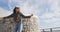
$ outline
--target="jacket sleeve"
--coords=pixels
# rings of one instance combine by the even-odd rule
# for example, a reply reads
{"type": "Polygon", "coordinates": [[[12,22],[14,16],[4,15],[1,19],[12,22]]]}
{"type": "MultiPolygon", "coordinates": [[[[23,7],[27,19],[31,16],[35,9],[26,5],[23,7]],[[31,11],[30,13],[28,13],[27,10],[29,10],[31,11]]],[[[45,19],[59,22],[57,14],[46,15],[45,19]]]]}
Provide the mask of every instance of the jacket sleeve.
{"type": "Polygon", "coordinates": [[[9,18],[13,16],[13,14],[10,15],[6,17],[4,17],[4,19],[7,18],[9,18]]]}
{"type": "Polygon", "coordinates": [[[30,18],[32,16],[26,16],[21,13],[19,14],[24,18],[30,18]]]}

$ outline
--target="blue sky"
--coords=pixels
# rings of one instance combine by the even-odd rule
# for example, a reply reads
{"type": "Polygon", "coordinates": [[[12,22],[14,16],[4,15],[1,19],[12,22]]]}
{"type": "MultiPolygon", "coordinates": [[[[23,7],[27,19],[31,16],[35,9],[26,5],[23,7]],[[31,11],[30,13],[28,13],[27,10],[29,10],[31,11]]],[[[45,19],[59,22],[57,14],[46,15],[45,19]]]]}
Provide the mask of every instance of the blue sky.
{"type": "Polygon", "coordinates": [[[38,16],[40,21],[40,27],[43,28],[56,27],[60,27],[60,0],[0,0],[0,16],[2,17],[10,15],[12,12],[14,7],[16,6],[20,7],[22,13],[27,15],[30,14],[34,14],[38,16]]]}

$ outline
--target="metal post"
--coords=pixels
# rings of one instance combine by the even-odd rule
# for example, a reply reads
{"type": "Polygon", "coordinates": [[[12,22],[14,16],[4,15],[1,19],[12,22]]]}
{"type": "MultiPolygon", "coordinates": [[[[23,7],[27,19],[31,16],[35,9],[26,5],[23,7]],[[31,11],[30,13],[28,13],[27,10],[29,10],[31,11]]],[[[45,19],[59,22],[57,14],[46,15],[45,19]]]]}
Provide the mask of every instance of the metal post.
{"type": "Polygon", "coordinates": [[[52,28],[50,28],[50,32],[52,32],[52,28]]]}
{"type": "Polygon", "coordinates": [[[43,31],[44,32],[44,28],[43,31]]]}

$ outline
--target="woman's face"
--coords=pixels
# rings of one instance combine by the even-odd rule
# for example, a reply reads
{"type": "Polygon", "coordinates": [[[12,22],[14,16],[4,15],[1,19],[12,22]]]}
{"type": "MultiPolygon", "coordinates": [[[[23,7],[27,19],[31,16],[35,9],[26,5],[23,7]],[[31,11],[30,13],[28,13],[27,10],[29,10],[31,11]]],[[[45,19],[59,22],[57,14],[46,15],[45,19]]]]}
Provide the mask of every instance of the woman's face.
{"type": "Polygon", "coordinates": [[[17,14],[19,12],[19,8],[16,8],[15,12],[16,11],[17,14]]]}

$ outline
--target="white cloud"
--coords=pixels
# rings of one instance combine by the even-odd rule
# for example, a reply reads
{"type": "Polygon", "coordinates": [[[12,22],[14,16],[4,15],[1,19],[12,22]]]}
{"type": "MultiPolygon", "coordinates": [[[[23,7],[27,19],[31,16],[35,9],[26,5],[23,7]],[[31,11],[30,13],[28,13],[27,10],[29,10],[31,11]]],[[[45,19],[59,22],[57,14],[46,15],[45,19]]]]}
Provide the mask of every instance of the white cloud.
{"type": "Polygon", "coordinates": [[[7,16],[11,14],[11,12],[4,9],[0,7],[0,17],[3,17],[7,16]]]}
{"type": "MultiPolygon", "coordinates": [[[[42,14],[43,15],[39,17],[42,19],[44,19],[44,21],[43,22],[47,23],[51,26],[53,26],[49,24],[54,24],[54,26],[58,25],[59,20],[60,18],[55,18],[59,16],[60,16],[59,10],[60,12],[60,7],[58,6],[59,0],[24,0],[26,1],[22,0],[12,0],[9,2],[10,6],[10,8],[12,4],[16,4],[17,3],[19,5],[15,5],[21,7],[21,11],[25,14],[31,14],[31,13],[40,15],[41,14],[42,14]],[[45,11],[43,7],[42,7],[43,9],[38,8],[41,6],[45,6],[43,5],[45,4],[46,5],[47,4],[51,6],[47,9],[51,9],[49,11],[52,10],[50,11],[54,11],[52,13],[48,13],[48,11],[48,10],[45,12],[44,11],[45,11]],[[44,12],[44,14],[41,13],[43,13],[44,12]],[[58,21],[58,22],[57,23],[57,21],[58,21]]],[[[12,9],[12,8],[11,7],[11,9],[12,9]]],[[[45,24],[43,24],[43,25],[44,25],[45,24]]],[[[47,25],[47,27],[48,27],[48,26],[47,25]]]]}
{"type": "MultiPolygon", "coordinates": [[[[11,5],[14,4],[18,4],[15,6],[20,6],[21,7],[21,11],[25,14],[31,14],[32,13],[38,15],[36,14],[40,14],[44,11],[42,9],[38,9],[39,6],[45,4],[43,3],[47,2],[47,0],[10,0],[9,2],[9,6],[12,7],[11,5]]],[[[11,7],[10,9],[12,9],[11,7]]]]}
{"type": "MultiPolygon", "coordinates": [[[[21,7],[21,10],[24,14],[30,14],[33,13],[33,14],[39,15],[42,14],[42,16],[40,16],[40,19],[43,19],[43,22],[49,24],[50,26],[53,26],[51,24],[53,24],[54,26],[60,26],[58,23],[58,22],[60,23],[59,21],[60,21],[59,19],[60,19],[59,17],[60,17],[60,7],[59,7],[59,0],[10,0],[8,1],[9,4],[8,4],[12,12],[13,9],[12,8],[15,8],[13,6],[18,6],[21,7]],[[52,13],[49,13],[48,11],[52,10],[51,11],[54,11],[52,13]],[[47,5],[48,10],[46,8],[43,8],[47,6],[44,5],[49,4],[47,5]],[[40,6],[42,6],[41,8],[40,6]],[[49,7],[48,6],[49,5],[49,7]],[[42,13],[43,13],[43,14],[42,13]],[[58,21],[58,22],[57,22],[58,21]]],[[[7,13],[8,11],[5,11],[5,9],[2,8],[0,8],[1,12],[0,14],[1,14],[1,16],[5,16],[5,14],[9,14],[9,13],[7,13]],[[4,15],[3,15],[4,14],[4,15]]],[[[47,25],[46,27],[48,27],[47,25]]],[[[42,22],[42,21],[41,22],[42,22]]],[[[44,25],[44,24],[43,24],[44,25]]]]}
{"type": "Polygon", "coordinates": [[[51,10],[53,10],[55,12],[59,12],[60,10],[59,4],[59,0],[55,0],[55,2],[54,0],[51,6],[51,10]]]}
{"type": "Polygon", "coordinates": [[[45,27],[46,28],[46,27],[59,27],[60,26],[60,18],[59,17],[60,17],[60,7],[59,7],[59,0],[50,0],[48,1],[48,5],[50,5],[49,9],[51,9],[49,10],[50,11],[50,10],[53,11],[52,13],[47,13],[47,12],[43,14],[42,16],[39,17],[43,19],[44,23],[47,23],[49,25],[45,27]],[[49,26],[50,25],[50,26],[49,26]]]}

